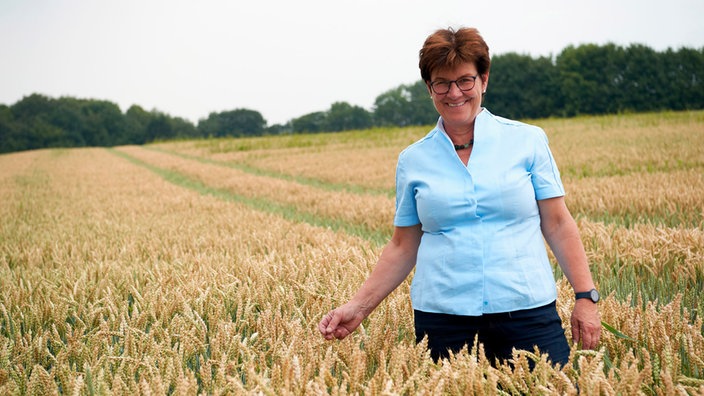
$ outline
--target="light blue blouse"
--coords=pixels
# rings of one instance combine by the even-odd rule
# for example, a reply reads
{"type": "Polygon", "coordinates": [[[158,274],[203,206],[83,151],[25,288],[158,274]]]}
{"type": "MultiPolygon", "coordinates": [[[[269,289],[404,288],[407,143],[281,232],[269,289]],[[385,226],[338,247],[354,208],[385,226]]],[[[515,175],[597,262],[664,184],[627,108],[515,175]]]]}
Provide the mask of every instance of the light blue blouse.
{"type": "Polygon", "coordinates": [[[537,200],[563,196],[564,190],[556,164],[548,146],[547,137],[541,128],[495,116],[484,108],[475,119],[474,146],[467,167],[458,157],[451,141],[443,128],[442,117],[428,135],[408,147],[399,155],[396,174],[396,212],[394,222],[396,226],[412,226],[421,223],[423,231],[411,291],[412,307],[420,311],[473,316],[538,307],[553,302],[558,294],[541,231],[537,200]]]}

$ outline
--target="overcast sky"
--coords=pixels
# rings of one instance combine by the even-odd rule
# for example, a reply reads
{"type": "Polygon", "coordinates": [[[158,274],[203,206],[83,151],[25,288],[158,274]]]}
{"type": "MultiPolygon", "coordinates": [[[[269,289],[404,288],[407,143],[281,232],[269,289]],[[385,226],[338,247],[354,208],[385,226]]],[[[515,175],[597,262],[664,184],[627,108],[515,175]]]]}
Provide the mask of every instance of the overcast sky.
{"type": "Polygon", "coordinates": [[[285,122],[311,112],[328,110],[332,102],[343,101],[371,110],[376,96],[392,88],[420,80],[416,57],[424,39],[439,27],[477,26],[494,54],[513,52],[535,56],[555,56],[569,45],[614,43],[618,45],[644,44],[656,50],[704,47],[704,0],[531,0],[422,0],[249,0],[118,0],[0,0],[0,103],[10,105],[35,92],[57,98],[61,96],[109,100],[119,105],[123,112],[133,104],[196,122],[210,113],[243,108],[259,111],[270,125],[285,122]]]}

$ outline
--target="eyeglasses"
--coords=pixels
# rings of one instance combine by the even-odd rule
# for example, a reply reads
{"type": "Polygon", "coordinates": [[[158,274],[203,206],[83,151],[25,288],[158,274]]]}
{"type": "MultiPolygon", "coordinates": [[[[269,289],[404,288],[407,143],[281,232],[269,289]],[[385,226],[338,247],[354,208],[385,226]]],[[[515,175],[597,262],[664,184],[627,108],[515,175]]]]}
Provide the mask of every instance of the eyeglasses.
{"type": "Polygon", "coordinates": [[[430,86],[432,90],[435,94],[442,95],[446,94],[450,91],[452,83],[455,83],[460,91],[468,91],[474,88],[476,79],[478,78],[478,74],[474,76],[463,77],[457,80],[447,81],[439,81],[431,82],[430,86]]]}

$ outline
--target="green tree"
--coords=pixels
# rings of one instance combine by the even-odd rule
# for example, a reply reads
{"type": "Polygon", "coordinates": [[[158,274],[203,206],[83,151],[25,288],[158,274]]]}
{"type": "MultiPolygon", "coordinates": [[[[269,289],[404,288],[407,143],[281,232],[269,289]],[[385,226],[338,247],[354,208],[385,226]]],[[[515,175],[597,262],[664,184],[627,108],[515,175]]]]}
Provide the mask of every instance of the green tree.
{"type": "Polygon", "coordinates": [[[173,139],[176,135],[168,116],[165,114],[154,111],[145,129],[146,142],[152,142],[158,140],[166,140],[173,139]]]}
{"type": "Polygon", "coordinates": [[[648,111],[664,109],[666,105],[664,86],[665,73],[661,57],[652,49],[643,45],[631,45],[625,49],[623,54],[619,84],[614,84],[613,89],[619,94],[614,96],[618,97],[619,105],[616,111],[648,111]]]}
{"type": "Polygon", "coordinates": [[[353,106],[346,102],[337,102],[332,104],[330,109],[327,114],[325,121],[325,130],[330,132],[347,130],[368,128],[372,126],[372,116],[368,111],[361,107],[357,106],[353,106]]]}
{"type": "Polygon", "coordinates": [[[564,111],[566,115],[612,113],[618,111],[623,81],[623,63],[624,53],[622,48],[610,43],[602,47],[594,44],[586,44],[578,47],[570,46],[563,50],[556,58],[556,65],[559,75],[562,94],[565,100],[564,111]]]}
{"type": "Polygon", "coordinates": [[[373,115],[375,125],[382,126],[392,126],[425,125],[433,123],[437,118],[437,114],[430,99],[426,84],[422,79],[413,84],[402,85],[385,92],[378,96],[375,101],[373,115]]]}
{"type": "Polygon", "coordinates": [[[69,147],[81,147],[87,145],[84,137],[85,121],[81,109],[82,104],[81,101],[73,98],[63,97],[59,99],[51,100],[50,108],[45,116],[48,123],[61,130],[63,135],[62,142],[57,145],[69,147]]]}
{"type": "Polygon", "coordinates": [[[121,136],[125,133],[125,121],[122,113],[119,107],[112,102],[100,100],[87,100],[81,102],[81,108],[84,122],[83,137],[87,145],[92,146],[109,146],[113,145],[115,141],[119,141],[121,136]]]}
{"type": "Polygon", "coordinates": [[[677,51],[670,49],[660,55],[662,62],[664,73],[664,78],[660,83],[662,87],[666,101],[666,108],[677,110],[692,109],[699,109],[704,108],[704,47],[700,49],[681,48],[677,51]]]}
{"type": "Polygon", "coordinates": [[[266,127],[266,121],[259,112],[246,109],[235,109],[237,110],[226,111],[218,113],[214,112],[209,114],[208,118],[200,120],[197,127],[201,136],[211,136],[215,137],[232,136],[257,136],[262,135],[266,127]]]}
{"type": "Polygon", "coordinates": [[[422,80],[418,80],[416,83],[408,85],[405,88],[408,93],[410,100],[410,109],[411,113],[410,122],[411,125],[426,125],[433,124],[437,121],[438,115],[430,96],[426,83],[422,80]]]}
{"type": "Polygon", "coordinates": [[[66,97],[54,99],[38,94],[33,94],[24,98],[11,107],[11,111],[18,125],[16,129],[24,138],[27,143],[26,149],[46,147],[79,147],[87,145],[92,146],[105,146],[112,145],[116,138],[123,134],[125,128],[123,115],[117,105],[108,101],[81,99],[66,97]]]}
{"type": "Polygon", "coordinates": [[[288,134],[293,132],[291,122],[288,122],[284,124],[275,124],[270,126],[266,128],[265,133],[265,134],[269,135],[273,135],[288,134]]]}
{"type": "Polygon", "coordinates": [[[12,152],[22,150],[27,146],[27,144],[18,133],[15,121],[10,107],[4,105],[0,105],[0,153],[12,152]]]}
{"type": "Polygon", "coordinates": [[[35,149],[47,147],[58,147],[61,135],[59,130],[51,125],[49,121],[49,117],[52,110],[52,100],[46,96],[38,94],[33,94],[23,98],[10,107],[13,116],[16,123],[14,130],[15,137],[14,141],[21,145],[18,149],[22,150],[35,149]]]}
{"type": "Polygon", "coordinates": [[[175,137],[180,138],[193,138],[201,136],[194,124],[187,120],[183,118],[179,117],[170,117],[170,121],[173,132],[175,137]]]}
{"type": "Polygon", "coordinates": [[[327,112],[313,112],[291,120],[292,130],[295,133],[310,132],[314,133],[319,132],[323,132],[326,126],[327,120],[327,112]]]}
{"type": "Polygon", "coordinates": [[[410,113],[410,95],[403,85],[385,92],[375,98],[374,109],[374,116],[375,124],[379,126],[403,126],[410,125],[412,117],[410,113]]]}
{"type": "Polygon", "coordinates": [[[547,117],[556,113],[562,106],[562,96],[554,62],[548,57],[540,57],[535,59],[527,55],[521,55],[514,53],[493,56],[489,82],[484,104],[496,114],[511,118],[518,119],[547,117]]]}
{"type": "Polygon", "coordinates": [[[49,113],[51,109],[51,99],[47,96],[35,93],[24,97],[11,106],[12,113],[17,120],[25,120],[41,116],[43,114],[49,113]]]}
{"type": "Polygon", "coordinates": [[[156,140],[164,140],[178,138],[192,138],[200,136],[199,132],[191,122],[185,119],[178,117],[174,117],[156,110],[149,112],[137,105],[133,105],[125,112],[123,126],[124,133],[116,144],[142,144],[156,140]]]}
{"type": "Polygon", "coordinates": [[[147,128],[153,117],[153,115],[137,105],[133,105],[125,112],[125,131],[120,140],[115,143],[118,144],[144,144],[147,140],[147,128]]]}

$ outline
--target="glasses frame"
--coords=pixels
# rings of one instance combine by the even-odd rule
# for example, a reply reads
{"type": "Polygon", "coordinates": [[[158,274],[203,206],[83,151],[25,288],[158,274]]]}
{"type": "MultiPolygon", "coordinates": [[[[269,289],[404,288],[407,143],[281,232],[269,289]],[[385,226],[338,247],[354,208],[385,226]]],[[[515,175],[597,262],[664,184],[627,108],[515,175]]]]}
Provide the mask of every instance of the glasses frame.
{"type": "Polygon", "coordinates": [[[464,92],[472,90],[476,84],[476,80],[479,76],[478,74],[473,76],[465,76],[456,80],[446,81],[434,81],[430,83],[430,87],[433,92],[438,95],[445,95],[450,92],[452,84],[454,83],[460,91],[464,92]],[[467,89],[462,89],[457,81],[465,80],[470,78],[472,81],[472,86],[467,89]],[[447,91],[441,92],[436,91],[436,84],[447,84],[447,91]]]}

